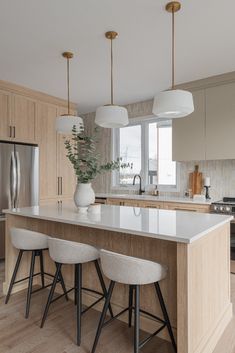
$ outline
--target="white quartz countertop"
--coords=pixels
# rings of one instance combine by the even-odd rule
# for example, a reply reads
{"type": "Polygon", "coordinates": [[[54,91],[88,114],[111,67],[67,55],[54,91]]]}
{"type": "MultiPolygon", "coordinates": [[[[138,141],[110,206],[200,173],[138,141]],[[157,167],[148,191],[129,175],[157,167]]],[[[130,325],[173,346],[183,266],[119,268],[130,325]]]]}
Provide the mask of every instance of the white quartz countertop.
{"type": "Polygon", "coordinates": [[[195,204],[206,205],[210,205],[213,201],[212,199],[208,200],[194,200],[191,198],[184,197],[180,197],[174,196],[176,197],[166,196],[156,196],[145,194],[140,195],[136,194],[125,194],[105,193],[96,193],[96,197],[99,198],[113,198],[122,199],[135,200],[152,201],[167,202],[186,203],[195,204]]]}
{"type": "Polygon", "coordinates": [[[54,205],[50,204],[42,206],[29,207],[3,211],[7,214],[10,214],[27,217],[64,223],[118,232],[171,241],[185,243],[191,243],[204,236],[209,232],[230,221],[234,218],[229,216],[205,213],[178,211],[133,207],[121,206],[101,205],[101,214],[92,214],[88,212],[84,214],[79,213],[72,202],[68,202],[61,205],[54,205]]]}

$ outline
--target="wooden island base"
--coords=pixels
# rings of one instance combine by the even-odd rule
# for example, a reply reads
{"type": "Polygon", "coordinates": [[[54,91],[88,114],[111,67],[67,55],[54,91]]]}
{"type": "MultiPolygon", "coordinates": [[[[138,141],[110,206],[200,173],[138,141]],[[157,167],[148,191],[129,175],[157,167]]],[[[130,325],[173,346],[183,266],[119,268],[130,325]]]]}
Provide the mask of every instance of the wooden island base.
{"type": "MultiPolygon", "coordinates": [[[[230,301],[230,259],[229,248],[230,234],[229,223],[223,225],[190,244],[157,239],[153,238],[98,229],[58,222],[7,214],[6,219],[6,280],[4,284],[4,294],[7,291],[15,263],[18,251],[12,247],[9,237],[9,228],[14,227],[19,227],[41,232],[54,237],[81,242],[129,255],[143,258],[159,262],[168,266],[169,271],[167,278],[160,283],[172,325],[176,336],[179,353],[211,353],[227,325],[232,317],[232,305],[230,301]]],[[[142,286],[141,291],[141,308],[161,316],[161,311],[152,286],[142,286]]],[[[127,286],[117,285],[112,303],[116,312],[127,306],[128,298],[127,286]]],[[[100,289],[93,264],[84,265],[83,274],[84,281],[83,285],[95,289],[100,289]]],[[[65,283],[68,288],[73,286],[73,267],[64,265],[63,272],[65,283]]],[[[18,278],[28,275],[30,260],[29,254],[24,254],[18,278]]],[[[155,322],[142,316],[141,327],[151,333],[157,327],[155,322]]],[[[45,270],[54,274],[55,266],[46,254],[45,259],[45,270]]],[[[94,300],[94,295],[84,294],[83,301],[86,305],[94,300]]],[[[15,292],[27,287],[27,282],[22,282],[14,287],[15,292]]],[[[167,333],[165,332],[163,338],[168,339],[167,333]]],[[[39,281],[35,277],[35,285],[39,281]]],[[[98,307],[99,311],[103,304],[98,307]]]]}

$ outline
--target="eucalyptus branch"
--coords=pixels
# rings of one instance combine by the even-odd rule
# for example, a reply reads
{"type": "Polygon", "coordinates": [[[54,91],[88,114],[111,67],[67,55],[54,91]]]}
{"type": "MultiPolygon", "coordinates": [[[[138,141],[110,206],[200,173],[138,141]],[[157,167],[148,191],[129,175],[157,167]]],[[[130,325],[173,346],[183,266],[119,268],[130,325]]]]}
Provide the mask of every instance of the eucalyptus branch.
{"type": "Polygon", "coordinates": [[[99,174],[116,170],[124,169],[129,167],[132,168],[132,164],[128,163],[122,163],[122,158],[117,158],[116,160],[110,161],[104,164],[99,164],[100,155],[97,151],[97,144],[99,141],[98,136],[99,129],[95,127],[92,137],[87,135],[83,129],[79,132],[77,131],[75,125],[72,130],[72,137],[66,140],[65,145],[67,152],[67,157],[71,163],[74,169],[78,183],[89,183],[99,174]]]}

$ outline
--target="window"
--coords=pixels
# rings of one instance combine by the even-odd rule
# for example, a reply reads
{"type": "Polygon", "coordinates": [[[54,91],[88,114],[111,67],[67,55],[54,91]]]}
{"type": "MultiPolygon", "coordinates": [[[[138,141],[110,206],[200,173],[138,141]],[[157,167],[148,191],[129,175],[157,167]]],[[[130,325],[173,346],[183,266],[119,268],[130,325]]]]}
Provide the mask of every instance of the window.
{"type": "Polygon", "coordinates": [[[114,158],[121,157],[123,162],[129,162],[132,167],[114,173],[113,182],[113,186],[118,187],[127,187],[132,185],[134,174],[141,174],[144,185],[149,184],[156,184],[160,190],[172,190],[177,188],[177,163],[172,160],[172,127],[170,121],[159,122],[155,119],[140,121],[136,121],[126,127],[113,130],[113,144],[114,158]]]}

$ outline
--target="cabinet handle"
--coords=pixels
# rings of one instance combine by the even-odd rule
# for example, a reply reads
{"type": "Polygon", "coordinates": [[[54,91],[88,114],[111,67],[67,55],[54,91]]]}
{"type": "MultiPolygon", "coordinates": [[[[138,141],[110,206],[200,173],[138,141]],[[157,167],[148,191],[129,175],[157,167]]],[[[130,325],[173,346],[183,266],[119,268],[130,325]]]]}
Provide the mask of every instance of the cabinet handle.
{"type": "Polygon", "coordinates": [[[60,194],[60,177],[57,177],[57,192],[59,196],[60,194]]]}
{"type": "Polygon", "coordinates": [[[63,178],[61,176],[61,189],[60,187],[61,194],[60,195],[64,194],[63,193],[63,187],[62,189],[63,182],[63,178]]]}
{"type": "Polygon", "coordinates": [[[174,210],[183,211],[196,212],[198,211],[195,209],[180,208],[175,207],[174,210]]]}
{"type": "Polygon", "coordinates": [[[16,135],[16,130],[15,126],[13,126],[13,130],[14,136],[13,136],[15,139],[16,135]]]}
{"type": "Polygon", "coordinates": [[[12,137],[12,126],[9,126],[9,137],[12,137]]]}

